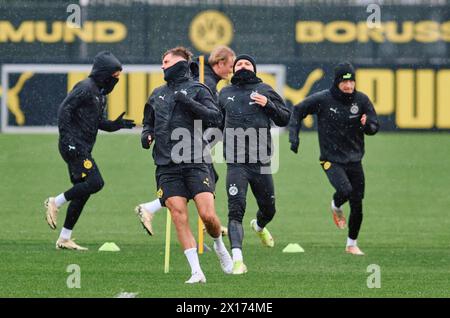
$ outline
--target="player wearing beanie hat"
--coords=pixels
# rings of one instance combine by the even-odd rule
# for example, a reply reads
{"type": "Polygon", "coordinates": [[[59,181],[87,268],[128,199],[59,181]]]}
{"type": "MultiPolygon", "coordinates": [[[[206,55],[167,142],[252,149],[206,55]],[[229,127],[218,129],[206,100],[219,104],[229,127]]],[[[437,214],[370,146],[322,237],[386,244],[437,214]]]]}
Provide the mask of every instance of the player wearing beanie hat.
{"type": "Polygon", "coordinates": [[[336,191],[331,202],[331,210],[334,222],[338,228],[345,229],[346,223],[343,208],[344,203],[349,202],[350,208],[350,216],[346,252],[355,255],[365,255],[356,244],[363,218],[363,204],[365,182],[362,161],[364,154],[364,135],[373,135],[377,133],[379,125],[375,110],[369,98],[364,94],[355,90],[355,68],[348,62],[341,62],[334,70],[334,81],[330,88],[314,94],[308,97],[294,107],[289,125],[291,149],[294,153],[298,152],[301,121],[309,114],[317,114],[321,164],[331,184],[336,191]]]}
{"type": "Polygon", "coordinates": [[[355,81],[355,70],[352,64],[348,62],[342,62],[337,65],[334,70],[334,83],[337,87],[341,81],[348,80],[355,81]]]}
{"type": "Polygon", "coordinates": [[[241,60],[246,60],[250,62],[253,66],[253,72],[255,73],[257,72],[256,63],[255,59],[251,56],[247,54],[241,54],[236,57],[233,67],[233,73],[235,73],[235,67],[238,61],[241,60]]]}

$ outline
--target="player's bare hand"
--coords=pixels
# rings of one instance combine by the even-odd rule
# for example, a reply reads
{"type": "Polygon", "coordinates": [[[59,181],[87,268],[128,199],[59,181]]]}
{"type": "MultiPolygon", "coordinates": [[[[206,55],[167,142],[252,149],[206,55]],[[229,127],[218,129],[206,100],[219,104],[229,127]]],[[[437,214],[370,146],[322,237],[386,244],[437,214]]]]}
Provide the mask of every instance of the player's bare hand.
{"type": "Polygon", "coordinates": [[[361,123],[364,127],[366,124],[367,117],[366,114],[363,114],[361,118],[361,123]]]}
{"type": "Polygon", "coordinates": [[[252,99],[259,105],[263,107],[265,107],[267,105],[267,101],[268,101],[267,97],[261,94],[255,92],[250,95],[251,99],[252,99]]]}

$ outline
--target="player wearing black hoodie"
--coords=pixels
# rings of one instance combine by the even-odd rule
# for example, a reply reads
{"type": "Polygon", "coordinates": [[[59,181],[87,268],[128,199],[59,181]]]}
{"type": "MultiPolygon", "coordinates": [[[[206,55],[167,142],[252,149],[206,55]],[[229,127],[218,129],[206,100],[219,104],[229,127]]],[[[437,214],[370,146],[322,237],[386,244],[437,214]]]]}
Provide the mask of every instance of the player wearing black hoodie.
{"type": "Polygon", "coordinates": [[[362,200],[364,196],[364,189],[365,185],[364,174],[361,162],[364,154],[364,135],[373,135],[377,133],[379,125],[376,113],[372,104],[368,97],[355,89],[355,70],[349,62],[339,63],[335,70],[334,82],[331,88],[311,95],[294,107],[289,126],[289,139],[292,151],[297,153],[299,145],[299,135],[302,119],[309,114],[313,114],[317,116],[321,164],[330,182],[336,191],[331,204],[334,223],[340,228],[344,230],[346,223],[342,207],[345,202],[349,201],[351,211],[350,212],[349,229],[346,252],[356,255],[365,255],[358,247],[356,242],[362,222],[362,200]]]}
{"type": "Polygon", "coordinates": [[[215,211],[214,200],[215,184],[211,182],[210,175],[203,152],[206,143],[203,137],[203,125],[210,127],[218,127],[222,120],[222,116],[209,89],[204,85],[193,80],[189,75],[189,63],[192,53],[183,47],[176,47],[165,52],[162,61],[162,67],[166,83],[153,91],[144,108],[143,130],[141,136],[142,147],[148,150],[153,142],[153,157],[156,167],[157,193],[163,204],[169,209],[178,235],[178,239],[191,268],[191,277],[185,283],[206,283],[206,278],[200,266],[197,251],[195,238],[192,233],[189,223],[187,202],[192,198],[195,202],[198,213],[204,224],[208,233],[214,240],[214,249],[220,261],[222,269],[225,273],[230,273],[232,269],[232,263],[231,258],[222,240],[221,225],[215,211]],[[179,149],[180,144],[187,146],[179,149]]]}
{"type": "Polygon", "coordinates": [[[219,107],[224,115],[223,129],[224,141],[224,154],[227,164],[227,176],[226,183],[228,195],[228,234],[232,248],[233,260],[233,274],[243,274],[247,272],[247,268],[243,261],[242,248],[244,233],[242,223],[246,208],[246,199],[247,191],[249,184],[259,207],[255,218],[251,222],[251,227],[259,236],[263,245],[270,247],[274,247],[274,241],[266,226],[273,218],[275,214],[275,200],[273,179],[270,170],[270,162],[273,151],[272,144],[272,138],[270,130],[272,121],[279,126],[285,126],[289,123],[290,113],[283,100],[273,89],[256,76],[256,64],[252,56],[242,54],[237,57],[233,68],[234,74],[231,80],[232,84],[222,89],[219,95],[219,107]]]}
{"type": "Polygon", "coordinates": [[[58,209],[65,203],[70,201],[67,211],[66,219],[59,238],[56,243],[56,249],[86,250],[87,249],[76,244],[71,238],[72,231],[89,197],[103,188],[104,182],[99,170],[91,154],[96,138],[99,129],[110,132],[125,128],[129,129],[135,126],[132,120],[123,119],[125,112],[113,121],[103,118],[106,106],[106,95],[110,93],[118,81],[122,68],[121,64],[114,55],[105,51],[99,53],[95,56],[92,70],[88,78],[77,83],[61,104],[58,111],[59,145],[59,152],[68,166],[70,179],[74,186],[58,196],[48,198],[45,202],[47,222],[52,229],[56,229],[58,209]]]}
{"type": "MultiPolygon", "coordinates": [[[[226,46],[217,46],[211,53],[206,64],[204,64],[204,83],[210,90],[214,99],[217,100],[218,97],[217,86],[220,80],[225,79],[232,73],[232,69],[235,57],[235,54],[233,50],[226,46]]],[[[162,199],[163,198],[140,204],[134,209],[143,227],[150,236],[155,234],[154,233],[152,222],[153,218],[158,211],[160,211],[164,203],[162,199]]],[[[198,82],[200,77],[199,70],[199,57],[189,64],[190,72],[193,78],[193,80],[198,82]]],[[[219,176],[212,163],[208,163],[207,165],[210,172],[210,179],[211,183],[216,184],[218,180],[219,176]]],[[[228,229],[222,225],[222,235],[227,235],[228,229]]],[[[208,129],[206,125],[203,129],[208,129]]],[[[205,136],[207,140],[209,140],[208,136],[205,136]]],[[[214,144],[210,144],[211,149],[213,145],[214,144]]]]}

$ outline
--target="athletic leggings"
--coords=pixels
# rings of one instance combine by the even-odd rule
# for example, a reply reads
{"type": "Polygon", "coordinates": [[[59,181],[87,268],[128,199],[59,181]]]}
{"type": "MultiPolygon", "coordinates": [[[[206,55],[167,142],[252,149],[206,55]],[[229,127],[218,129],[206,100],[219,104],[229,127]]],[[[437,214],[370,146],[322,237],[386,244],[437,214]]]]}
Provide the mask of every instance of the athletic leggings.
{"type": "Polygon", "coordinates": [[[258,208],[256,216],[258,226],[262,228],[266,226],[273,218],[276,212],[275,205],[275,200],[273,179],[271,174],[261,174],[261,166],[256,164],[228,164],[227,169],[227,176],[226,183],[228,198],[228,232],[231,248],[242,248],[244,233],[242,223],[246,208],[246,197],[249,184],[257,202],[258,208]]]}
{"type": "Polygon", "coordinates": [[[336,191],[333,196],[334,203],[337,207],[341,207],[345,202],[349,201],[350,209],[349,226],[349,238],[355,240],[357,239],[363,219],[362,205],[362,201],[364,197],[365,181],[363,169],[361,162],[350,163],[346,164],[335,163],[324,161],[321,164],[330,182],[336,191]]]}

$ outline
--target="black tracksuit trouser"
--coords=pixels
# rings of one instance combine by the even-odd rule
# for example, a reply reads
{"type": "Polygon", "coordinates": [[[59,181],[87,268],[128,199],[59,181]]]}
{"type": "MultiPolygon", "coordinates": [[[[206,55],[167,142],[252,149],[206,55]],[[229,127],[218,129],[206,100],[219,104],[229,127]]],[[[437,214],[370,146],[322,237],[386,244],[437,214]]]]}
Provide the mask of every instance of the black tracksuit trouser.
{"type": "Polygon", "coordinates": [[[67,201],[70,201],[67,211],[64,227],[67,229],[72,230],[79,218],[86,203],[91,195],[101,190],[104,186],[104,182],[97,165],[89,152],[81,152],[84,154],[74,154],[67,150],[67,148],[60,144],[59,150],[62,157],[67,164],[69,172],[70,179],[73,185],[73,187],[66,191],[64,195],[67,201]]]}
{"type": "Polygon", "coordinates": [[[365,181],[363,168],[361,162],[354,162],[345,164],[322,161],[321,164],[331,184],[335,189],[336,191],[333,196],[335,206],[340,207],[346,202],[349,201],[350,206],[349,229],[349,238],[356,240],[359,233],[363,218],[362,205],[362,201],[364,197],[365,181]]]}
{"type": "Polygon", "coordinates": [[[245,213],[246,205],[246,197],[249,184],[256,199],[258,207],[256,218],[258,226],[262,228],[266,226],[273,218],[275,214],[275,199],[273,179],[271,174],[261,174],[261,165],[255,164],[228,164],[227,169],[227,174],[226,183],[228,199],[228,232],[231,248],[242,248],[242,244],[244,233],[242,225],[242,221],[245,213]]]}

